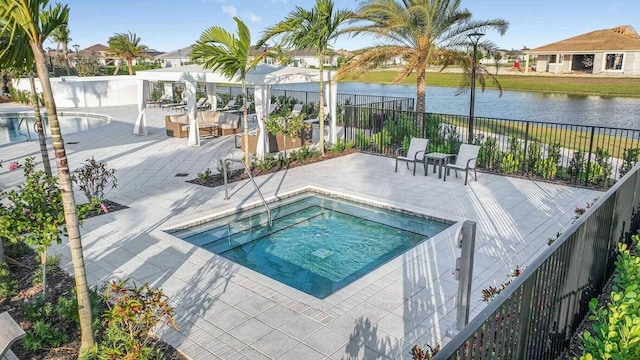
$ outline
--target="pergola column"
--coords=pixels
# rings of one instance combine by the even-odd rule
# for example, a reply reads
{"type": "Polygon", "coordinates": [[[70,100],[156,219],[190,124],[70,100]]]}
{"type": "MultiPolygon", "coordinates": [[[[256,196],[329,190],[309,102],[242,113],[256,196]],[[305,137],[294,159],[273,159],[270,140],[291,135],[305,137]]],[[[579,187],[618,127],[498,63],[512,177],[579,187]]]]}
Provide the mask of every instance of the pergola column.
{"type": "Polygon", "coordinates": [[[206,90],[209,104],[211,104],[212,108],[212,110],[216,110],[217,108],[217,100],[216,91],[217,87],[215,83],[207,83],[209,82],[205,83],[206,90]]]}
{"type": "Polygon", "coordinates": [[[268,111],[270,107],[271,95],[271,85],[263,84],[254,84],[254,100],[259,133],[256,149],[256,156],[259,158],[264,158],[264,155],[268,152],[269,146],[269,140],[267,131],[265,126],[265,122],[268,117],[268,111]]]}
{"type": "Polygon", "coordinates": [[[134,126],[133,133],[135,135],[147,135],[146,124],[146,102],[148,98],[148,80],[139,80],[138,83],[137,99],[138,107],[138,115],[134,126]]]}
{"type": "Polygon", "coordinates": [[[200,146],[199,129],[198,129],[196,109],[196,90],[197,82],[186,81],[185,84],[185,91],[187,99],[187,112],[189,119],[189,125],[188,146],[200,146]]]}

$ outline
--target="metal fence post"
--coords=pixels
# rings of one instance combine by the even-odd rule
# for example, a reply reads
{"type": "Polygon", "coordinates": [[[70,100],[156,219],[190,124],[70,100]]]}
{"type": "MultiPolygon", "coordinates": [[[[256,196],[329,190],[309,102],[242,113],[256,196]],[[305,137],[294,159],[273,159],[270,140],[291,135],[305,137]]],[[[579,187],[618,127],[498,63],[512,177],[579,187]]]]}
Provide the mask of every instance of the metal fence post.
{"type": "Polygon", "coordinates": [[[528,121],[527,120],[526,125],[524,143],[523,163],[521,167],[522,174],[523,173],[525,173],[527,169],[527,154],[528,142],[529,128],[530,122],[528,121]]]}
{"type": "Polygon", "coordinates": [[[585,182],[585,186],[588,186],[589,182],[590,169],[591,165],[591,161],[593,146],[595,130],[595,127],[591,126],[591,136],[589,150],[587,163],[586,167],[585,182]]]}
{"type": "Polygon", "coordinates": [[[476,226],[476,222],[467,219],[463,224],[458,240],[457,246],[462,249],[460,257],[456,259],[455,279],[459,281],[457,300],[456,298],[457,319],[456,328],[458,331],[465,327],[469,320],[469,316],[471,289],[472,276],[474,257],[476,226]]]}

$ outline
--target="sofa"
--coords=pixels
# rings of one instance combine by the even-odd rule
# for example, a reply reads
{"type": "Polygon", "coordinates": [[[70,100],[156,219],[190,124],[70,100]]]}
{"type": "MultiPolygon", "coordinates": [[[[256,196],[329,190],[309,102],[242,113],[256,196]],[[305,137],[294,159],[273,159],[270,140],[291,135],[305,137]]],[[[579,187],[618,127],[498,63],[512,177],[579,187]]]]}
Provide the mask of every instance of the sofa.
{"type": "MultiPolygon", "coordinates": [[[[235,134],[240,132],[241,117],[239,114],[216,111],[202,111],[197,114],[198,129],[201,135],[217,136],[235,134]]],[[[187,114],[176,114],[165,116],[166,130],[167,136],[182,138],[188,136],[189,128],[189,118],[187,114]]]]}
{"type": "MultiPolygon", "coordinates": [[[[310,125],[308,125],[302,129],[298,137],[294,139],[290,137],[286,137],[286,148],[285,145],[285,137],[281,134],[276,134],[276,135],[269,133],[269,146],[268,153],[274,153],[286,150],[292,150],[304,146],[312,145],[312,130],[310,125]]],[[[260,131],[259,130],[253,133],[249,133],[248,139],[249,143],[249,153],[255,154],[260,131]]],[[[244,145],[244,140],[241,135],[236,135],[240,137],[240,138],[236,140],[243,152],[245,151],[244,145]]]]}

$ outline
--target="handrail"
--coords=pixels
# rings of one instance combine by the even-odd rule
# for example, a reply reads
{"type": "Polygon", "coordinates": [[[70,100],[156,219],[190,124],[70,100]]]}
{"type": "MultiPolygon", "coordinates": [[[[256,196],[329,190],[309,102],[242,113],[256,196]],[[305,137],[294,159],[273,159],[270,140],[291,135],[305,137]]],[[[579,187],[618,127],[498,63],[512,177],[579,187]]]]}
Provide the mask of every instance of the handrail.
{"type": "Polygon", "coordinates": [[[249,177],[261,199],[263,204],[267,211],[269,229],[272,225],[271,211],[263,195],[254,180],[249,169],[243,160],[233,159],[225,159],[223,166],[224,183],[225,191],[225,200],[229,200],[228,191],[228,180],[227,167],[227,163],[231,161],[241,163],[249,177]]]}
{"type": "Polygon", "coordinates": [[[30,142],[32,141],[30,135],[27,118],[24,118],[23,116],[19,122],[18,129],[18,133],[21,135],[26,137],[29,143],[30,142]],[[20,130],[23,122],[25,123],[26,129],[26,134],[23,134],[20,130]]]}

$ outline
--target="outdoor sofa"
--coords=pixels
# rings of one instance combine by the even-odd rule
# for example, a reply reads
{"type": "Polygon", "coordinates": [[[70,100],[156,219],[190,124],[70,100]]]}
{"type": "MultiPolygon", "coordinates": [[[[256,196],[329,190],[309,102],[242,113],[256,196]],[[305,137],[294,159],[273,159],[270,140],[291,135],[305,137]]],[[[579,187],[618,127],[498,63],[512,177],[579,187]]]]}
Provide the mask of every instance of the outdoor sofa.
{"type": "MultiPolygon", "coordinates": [[[[235,134],[240,132],[240,114],[217,111],[202,111],[197,113],[197,124],[201,135],[208,135],[217,136],[235,134]]],[[[167,115],[165,119],[167,136],[182,138],[188,136],[189,126],[189,118],[187,114],[175,114],[173,115],[167,115]]]]}

